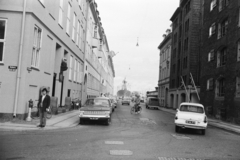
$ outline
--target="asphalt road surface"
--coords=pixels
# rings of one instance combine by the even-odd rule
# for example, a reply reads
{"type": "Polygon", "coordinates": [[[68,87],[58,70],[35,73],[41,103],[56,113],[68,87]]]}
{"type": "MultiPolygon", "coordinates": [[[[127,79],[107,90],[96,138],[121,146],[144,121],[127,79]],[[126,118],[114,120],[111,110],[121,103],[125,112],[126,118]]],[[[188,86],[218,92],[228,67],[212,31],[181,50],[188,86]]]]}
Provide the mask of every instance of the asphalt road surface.
{"type": "Polygon", "coordinates": [[[188,160],[240,160],[240,136],[220,129],[209,126],[204,136],[197,131],[193,130],[186,130],[179,134],[175,134],[174,121],[174,117],[172,114],[158,110],[150,110],[143,107],[143,112],[139,115],[130,115],[130,106],[124,105],[123,106],[119,103],[117,108],[113,114],[112,123],[109,127],[103,123],[96,122],[92,122],[82,125],[78,125],[70,128],[51,130],[46,130],[40,129],[36,131],[12,131],[0,132],[0,159],[13,160],[23,160],[44,159],[48,160],[54,159],[102,160],[188,160]]]}

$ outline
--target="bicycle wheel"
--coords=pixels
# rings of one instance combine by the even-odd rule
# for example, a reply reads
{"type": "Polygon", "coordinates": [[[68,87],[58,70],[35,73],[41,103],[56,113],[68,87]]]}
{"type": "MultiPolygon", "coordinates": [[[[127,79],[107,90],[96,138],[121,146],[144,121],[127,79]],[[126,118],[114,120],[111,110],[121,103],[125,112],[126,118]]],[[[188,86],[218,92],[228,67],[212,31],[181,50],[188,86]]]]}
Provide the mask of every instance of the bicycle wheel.
{"type": "Polygon", "coordinates": [[[46,118],[49,119],[52,117],[52,112],[50,107],[48,112],[47,110],[47,114],[46,118]]]}

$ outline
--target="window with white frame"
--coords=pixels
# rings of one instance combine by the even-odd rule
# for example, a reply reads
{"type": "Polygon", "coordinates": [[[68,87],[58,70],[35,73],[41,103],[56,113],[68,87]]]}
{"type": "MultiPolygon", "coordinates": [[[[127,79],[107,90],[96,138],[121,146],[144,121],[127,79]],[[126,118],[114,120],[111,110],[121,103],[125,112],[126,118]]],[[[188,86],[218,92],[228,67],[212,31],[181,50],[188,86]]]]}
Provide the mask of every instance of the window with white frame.
{"type": "Polygon", "coordinates": [[[100,46],[99,50],[102,51],[103,44],[103,40],[100,40],[100,46]]]}
{"type": "Polygon", "coordinates": [[[210,6],[210,11],[212,11],[215,6],[216,6],[217,0],[212,0],[210,6]]]}
{"type": "Polygon", "coordinates": [[[207,80],[207,90],[212,90],[213,88],[213,78],[211,78],[207,80]]]}
{"type": "Polygon", "coordinates": [[[227,5],[228,7],[229,1],[229,0],[219,0],[219,12],[223,10],[227,5]]]}
{"type": "Polygon", "coordinates": [[[217,67],[220,67],[225,65],[226,63],[227,56],[226,58],[227,53],[227,49],[225,48],[221,49],[223,50],[218,51],[217,58],[217,67]]]}
{"type": "Polygon", "coordinates": [[[238,41],[238,43],[237,50],[238,48],[237,53],[237,61],[240,61],[240,41],[238,41]]]}
{"type": "Polygon", "coordinates": [[[31,66],[38,68],[39,67],[40,57],[41,42],[42,36],[42,29],[41,29],[37,26],[35,26],[34,29],[34,35],[33,46],[32,55],[31,66]]]}
{"type": "Polygon", "coordinates": [[[62,25],[63,21],[63,10],[64,12],[63,7],[63,0],[60,0],[59,9],[59,16],[58,21],[59,25],[63,26],[62,25]]]}
{"type": "Polygon", "coordinates": [[[74,13],[73,16],[73,22],[72,35],[72,40],[75,41],[75,37],[76,27],[76,13],[74,13]]]}
{"type": "Polygon", "coordinates": [[[78,0],[78,3],[81,8],[82,5],[82,0],[78,0]]]}
{"type": "Polygon", "coordinates": [[[77,73],[77,60],[75,58],[74,67],[74,77],[73,79],[76,83],[77,73]]]}
{"type": "Polygon", "coordinates": [[[224,97],[225,93],[225,79],[223,78],[219,78],[221,79],[216,80],[216,97],[224,97]]]}
{"type": "Polygon", "coordinates": [[[210,27],[209,30],[209,37],[211,37],[214,33],[215,35],[216,26],[214,22],[210,27]]]}
{"type": "Polygon", "coordinates": [[[80,22],[78,20],[77,25],[77,30],[76,41],[76,45],[80,47],[79,44],[79,40],[80,26],[80,22]]]}
{"type": "Polygon", "coordinates": [[[72,66],[73,56],[70,56],[69,69],[69,80],[73,79],[72,78],[72,73],[73,69],[72,66]]]}
{"type": "Polygon", "coordinates": [[[240,97],[240,77],[236,77],[236,97],[240,97]]]}
{"type": "Polygon", "coordinates": [[[97,38],[97,34],[98,26],[96,25],[94,25],[94,38],[97,38]]]}
{"type": "Polygon", "coordinates": [[[208,54],[208,62],[215,60],[214,59],[214,50],[211,50],[208,54]]]}
{"type": "Polygon", "coordinates": [[[83,30],[82,25],[80,25],[79,30],[79,41],[78,45],[80,49],[82,49],[81,46],[82,48],[83,38],[82,40],[83,30]]]}
{"type": "Polygon", "coordinates": [[[225,20],[221,23],[218,24],[218,38],[217,36],[218,39],[226,35],[228,26],[228,20],[227,19],[225,20]]]}
{"type": "Polygon", "coordinates": [[[7,24],[7,20],[5,19],[0,19],[0,62],[3,62],[4,56],[4,50],[6,39],[6,34],[7,24]]]}
{"type": "Polygon", "coordinates": [[[68,9],[67,14],[67,18],[66,31],[69,36],[70,25],[70,21],[71,11],[71,6],[68,2],[68,9]]]}

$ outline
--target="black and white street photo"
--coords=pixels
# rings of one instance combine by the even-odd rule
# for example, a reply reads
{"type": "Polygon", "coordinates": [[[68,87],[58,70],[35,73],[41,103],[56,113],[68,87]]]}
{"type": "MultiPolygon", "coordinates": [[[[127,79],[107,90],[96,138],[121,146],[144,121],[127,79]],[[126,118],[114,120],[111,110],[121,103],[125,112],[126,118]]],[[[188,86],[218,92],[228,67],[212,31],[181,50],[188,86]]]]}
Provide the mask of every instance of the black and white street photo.
{"type": "Polygon", "coordinates": [[[240,0],[235,0],[58,0],[0,0],[0,160],[240,160],[240,0]]]}

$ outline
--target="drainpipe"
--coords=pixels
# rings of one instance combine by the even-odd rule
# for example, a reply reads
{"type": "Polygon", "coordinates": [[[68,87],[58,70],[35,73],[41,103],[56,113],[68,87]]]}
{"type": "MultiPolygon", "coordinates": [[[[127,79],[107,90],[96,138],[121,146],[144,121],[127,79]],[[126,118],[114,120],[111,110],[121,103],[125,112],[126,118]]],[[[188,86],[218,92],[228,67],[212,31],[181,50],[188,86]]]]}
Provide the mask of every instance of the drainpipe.
{"type": "MultiPolygon", "coordinates": [[[[86,16],[85,32],[85,37],[84,52],[84,63],[83,67],[84,65],[83,70],[83,81],[84,81],[85,80],[85,76],[86,68],[85,70],[86,60],[86,51],[87,39],[87,35],[88,29],[87,31],[88,27],[88,14],[90,7],[91,3],[95,2],[93,0],[89,0],[89,1],[87,0],[87,5],[86,16]]],[[[83,88],[85,87],[84,84],[85,86],[84,82],[83,83],[82,81],[82,98],[81,102],[83,106],[84,101],[83,103],[84,95],[84,90],[83,88]]],[[[87,93],[87,88],[86,91],[87,93]]],[[[86,84],[87,86],[87,83],[86,84]]]]}
{"type": "Polygon", "coordinates": [[[19,89],[19,85],[21,77],[21,66],[22,56],[23,44],[23,40],[25,27],[25,23],[26,7],[26,1],[28,0],[24,0],[23,13],[22,25],[21,30],[21,36],[20,43],[19,56],[18,63],[17,78],[16,90],[15,94],[14,109],[13,116],[15,119],[16,115],[18,102],[19,89]]]}

